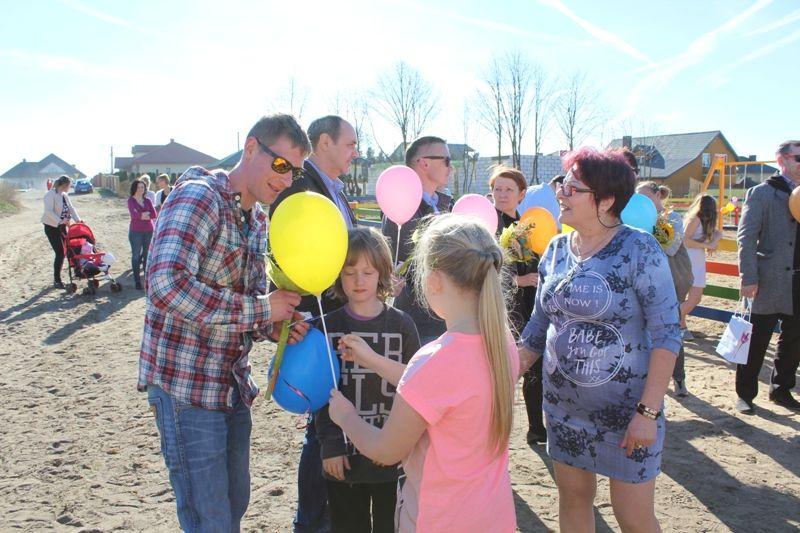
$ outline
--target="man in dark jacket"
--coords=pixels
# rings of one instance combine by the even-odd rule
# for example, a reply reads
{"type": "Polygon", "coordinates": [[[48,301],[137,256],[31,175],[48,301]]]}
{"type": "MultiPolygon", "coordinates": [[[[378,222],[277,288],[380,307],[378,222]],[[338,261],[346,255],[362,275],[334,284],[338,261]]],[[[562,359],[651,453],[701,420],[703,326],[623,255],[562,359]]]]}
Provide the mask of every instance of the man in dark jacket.
{"type": "MultiPolygon", "coordinates": [[[[382,232],[389,240],[393,254],[397,250],[396,264],[402,264],[413,252],[412,236],[420,219],[426,216],[449,212],[452,205],[452,197],[436,190],[447,186],[452,169],[449,150],[445,140],[431,135],[417,139],[410,144],[405,154],[405,163],[416,172],[420,179],[423,190],[423,197],[417,211],[411,220],[401,226],[399,237],[399,251],[397,247],[398,237],[398,226],[393,222],[384,216],[382,232]]],[[[405,281],[396,297],[394,306],[410,315],[415,322],[422,345],[435,339],[445,331],[445,323],[419,304],[413,284],[405,281]]],[[[409,282],[412,278],[409,272],[405,277],[409,282]]]]}
{"type": "Polygon", "coordinates": [[[789,393],[795,385],[795,376],[800,360],[800,239],[800,224],[792,217],[788,205],[789,196],[800,183],[800,141],[786,141],[779,146],[776,156],[780,171],[765,182],[748,190],[738,231],[739,265],[741,280],[741,297],[753,298],[751,320],[753,327],[747,365],[738,365],[736,374],[737,412],[750,414],[754,412],[753,401],[757,394],[759,373],[775,326],[780,320],[781,328],[775,355],[769,397],[772,402],[795,411],[800,411],[800,403],[789,393]]]}
{"type": "MultiPolygon", "coordinates": [[[[343,191],[344,187],[340,176],[348,173],[352,162],[358,155],[356,133],[352,125],[340,117],[331,115],[314,120],[309,126],[308,134],[313,152],[304,163],[304,176],[292,183],[290,187],[281,193],[270,209],[270,218],[282,200],[292,194],[304,191],[317,192],[336,204],[349,230],[356,226],[356,218],[343,191]]],[[[325,481],[322,475],[322,463],[319,444],[316,435],[313,417],[309,417],[298,473],[298,507],[295,519],[295,531],[319,531],[328,529],[326,512],[327,498],[325,481]]],[[[297,311],[319,315],[318,305],[315,296],[305,296],[297,307],[297,311]]],[[[323,313],[329,313],[345,303],[323,294],[322,301],[323,313]]]]}

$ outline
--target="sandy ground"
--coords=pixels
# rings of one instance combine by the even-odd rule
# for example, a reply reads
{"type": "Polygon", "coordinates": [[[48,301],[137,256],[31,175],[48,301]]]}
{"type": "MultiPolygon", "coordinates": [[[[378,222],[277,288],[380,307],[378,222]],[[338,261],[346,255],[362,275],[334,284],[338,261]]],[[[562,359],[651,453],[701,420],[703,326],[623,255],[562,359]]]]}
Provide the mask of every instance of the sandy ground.
{"type": "MultiPolygon", "coordinates": [[[[91,195],[73,199],[78,210],[96,232],[100,244],[120,258],[116,272],[126,289],[113,295],[105,285],[94,298],[50,290],[52,254],[39,221],[41,193],[25,193],[23,212],[0,220],[0,386],[2,430],[0,444],[0,531],[177,531],[173,498],[159,450],[159,436],[143,395],[135,391],[138,350],[142,330],[144,297],[134,289],[129,269],[128,216],[122,200],[91,195]]],[[[712,352],[724,324],[690,318],[697,340],[688,342],[687,381],[693,396],[680,402],[668,396],[668,437],[656,499],[657,514],[666,531],[788,531],[800,528],[800,417],[767,402],[765,386],[771,367],[765,363],[756,416],[738,417],[733,413],[733,369],[712,352]]],[[[262,400],[253,408],[252,471],[252,500],[243,525],[246,531],[290,531],[296,496],[296,471],[302,437],[297,418],[262,400]]],[[[526,445],[524,411],[520,394],[511,447],[511,469],[520,531],[543,531],[557,529],[557,493],[545,451],[526,445]]],[[[597,531],[617,531],[605,480],[600,482],[596,503],[597,531]]],[[[253,356],[257,379],[262,383],[272,347],[261,344],[253,356]]],[[[708,305],[729,303],[706,299],[708,305]]]]}

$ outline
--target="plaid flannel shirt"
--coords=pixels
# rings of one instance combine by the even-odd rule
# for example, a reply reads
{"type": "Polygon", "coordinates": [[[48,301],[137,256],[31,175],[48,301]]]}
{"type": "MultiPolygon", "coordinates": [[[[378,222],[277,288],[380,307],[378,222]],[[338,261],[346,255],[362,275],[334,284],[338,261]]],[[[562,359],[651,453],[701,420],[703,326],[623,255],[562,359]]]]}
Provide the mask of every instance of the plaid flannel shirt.
{"type": "Polygon", "coordinates": [[[199,167],[191,167],[181,177],[159,213],[149,255],[146,281],[147,297],[145,323],[139,362],[138,390],[143,391],[149,385],[158,386],[180,402],[208,409],[224,410],[233,408],[233,387],[237,386],[243,400],[249,407],[259,391],[252,377],[248,355],[254,340],[262,340],[270,326],[270,309],[266,294],[267,281],[265,266],[268,219],[258,203],[253,208],[247,235],[226,173],[220,170],[211,172],[199,167]]]}

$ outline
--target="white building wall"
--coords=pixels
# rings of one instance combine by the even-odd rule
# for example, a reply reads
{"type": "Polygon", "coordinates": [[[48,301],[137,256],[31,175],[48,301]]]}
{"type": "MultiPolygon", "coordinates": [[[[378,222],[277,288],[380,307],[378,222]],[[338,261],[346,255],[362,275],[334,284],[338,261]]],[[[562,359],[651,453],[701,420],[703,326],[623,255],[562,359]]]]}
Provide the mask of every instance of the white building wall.
{"type": "MultiPolygon", "coordinates": [[[[460,191],[461,195],[469,193],[485,194],[489,192],[488,181],[494,167],[497,163],[496,158],[488,157],[480,157],[477,162],[477,170],[468,191],[460,191]]],[[[540,155],[538,161],[537,183],[547,182],[555,176],[563,172],[560,156],[540,155]]],[[[370,169],[370,173],[367,188],[367,195],[375,195],[375,184],[381,172],[390,166],[390,163],[373,165],[370,169]]],[[[534,157],[530,155],[522,155],[521,160],[521,169],[529,183],[532,170],[534,157]]],[[[451,191],[455,191],[454,180],[459,178],[459,183],[463,183],[463,170],[459,168],[454,168],[449,187],[451,191]]],[[[511,161],[510,156],[503,159],[503,164],[510,165],[511,161]]]]}
{"type": "MultiPolygon", "coordinates": [[[[477,171],[470,192],[481,194],[485,194],[489,192],[488,182],[494,168],[497,164],[496,158],[486,157],[480,157],[477,163],[477,171]]],[[[537,180],[533,181],[538,183],[547,182],[556,175],[562,173],[561,160],[559,156],[540,155],[538,159],[537,180]]],[[[531,183],[531,174],[533,169],[534,155],[522,155],[520,159],[520,169],[525,175],[528,182],[531,183]]],[[[502,164],[511,166],[511,156],[504,158],[502,164]]]]}
{"type": "Polygon", "coordinates": [[[134,165],[132,168],[132,172],[137,175],[140,175],[145,173],[149,174],[151,178],[155,178],[157,174],[163,173],[168,174],[174,173],[179,175],[192,166],[201,165],[201,163],[194,163],[190,164],[180,163],[159,163],[155,164],[150,164],[134,165]]]}

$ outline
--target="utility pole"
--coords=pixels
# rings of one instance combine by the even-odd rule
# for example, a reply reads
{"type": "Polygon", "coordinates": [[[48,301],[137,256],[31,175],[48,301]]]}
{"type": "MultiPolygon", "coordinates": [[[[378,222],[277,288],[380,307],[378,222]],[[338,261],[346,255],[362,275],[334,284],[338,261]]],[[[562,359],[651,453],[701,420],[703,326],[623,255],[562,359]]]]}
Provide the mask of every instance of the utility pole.
{"type": "Polygon", "coordinates": [[[111,146],[110,151],[110,174],[113,174],[114,164],[113,146],[111,146]]]}

